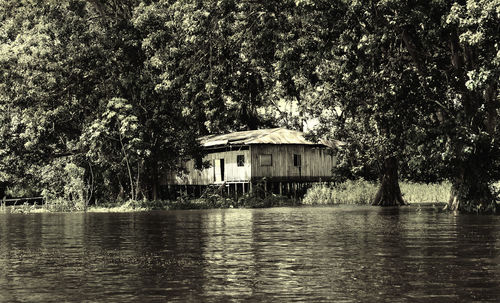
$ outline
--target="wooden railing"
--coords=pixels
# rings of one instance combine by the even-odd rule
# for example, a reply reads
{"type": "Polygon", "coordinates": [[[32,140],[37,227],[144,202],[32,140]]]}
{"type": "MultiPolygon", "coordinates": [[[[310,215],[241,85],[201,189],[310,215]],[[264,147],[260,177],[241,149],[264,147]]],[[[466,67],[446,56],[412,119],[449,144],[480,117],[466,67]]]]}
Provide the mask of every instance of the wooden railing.
{"type": "Polygon", "coordinates": [[[1,203],[4,205],[18,205],[23,204],[26,202],[28,202],[30,204],[36,203],[38,202],[43,203],[43,197],[23,197],[19,198],[8,198],[10,199],[5,198],[1,200],[1,203]]]}

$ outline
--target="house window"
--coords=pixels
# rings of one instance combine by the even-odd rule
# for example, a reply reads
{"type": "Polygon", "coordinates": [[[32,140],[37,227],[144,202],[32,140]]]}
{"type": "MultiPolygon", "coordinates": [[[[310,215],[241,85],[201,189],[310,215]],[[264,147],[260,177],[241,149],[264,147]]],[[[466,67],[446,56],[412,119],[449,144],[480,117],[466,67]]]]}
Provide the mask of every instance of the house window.
{"type": "Polygon", "coordinates": [[[237,155],[237,166],[239,167],[243,167],[245,162],[244,155],[237,155]]]}
{"type": "Polygon", "coordinates": [[[270,154],[262,154],[258,156],[260,157],[259,158],[260,166],[272,166],[272,155],[270,154]]]}
{"type": "Polygon", "coordinates": [[[295,154],[293,155],[294,165],[296,167],[301,167],[301,155],[297,154],[295,154]]]}

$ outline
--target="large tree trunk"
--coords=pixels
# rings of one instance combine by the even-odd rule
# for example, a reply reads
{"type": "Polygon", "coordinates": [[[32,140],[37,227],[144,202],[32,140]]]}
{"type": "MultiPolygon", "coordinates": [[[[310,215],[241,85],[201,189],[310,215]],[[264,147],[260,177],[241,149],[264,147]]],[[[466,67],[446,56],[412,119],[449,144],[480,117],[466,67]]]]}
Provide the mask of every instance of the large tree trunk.
{"type": "Polygon", "coordinates": [[[481,170],[474,167],[465,168],[463,167],[452,181],[452,185],[450,197],[448,203],[445,207],[446,210],[456,211],[470,213],[496,213],[498,208],[495,196],[494,196],[488,183],[481,180],[485,179],[481,177],[481,170]]]}
{"type": "Polygon", "coordinates": [[[397,206],[406,204],[402,196],[398,181],[398,163],[396,157],[387,157],[384,161],[381,174],[380,183],[381,181],[380,187],[371,205],[382,206],[397,206]]]}

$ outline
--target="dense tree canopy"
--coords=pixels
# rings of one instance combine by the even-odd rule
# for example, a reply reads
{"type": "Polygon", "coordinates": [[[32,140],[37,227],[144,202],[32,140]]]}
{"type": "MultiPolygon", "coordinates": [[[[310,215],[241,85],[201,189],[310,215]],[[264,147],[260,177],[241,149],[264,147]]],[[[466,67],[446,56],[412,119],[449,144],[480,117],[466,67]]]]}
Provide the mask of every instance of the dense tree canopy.
{"type": "Polygon", "coordinates": [[[321,126],[323,131],[346,141],[349,147],[344,150],[344,163],[339,168],[346,167],[349,173],[370,175],[366,168],[378,167],[382,185],[375,204],[398,204],[402,202],[397,184],[397,164],[402,161],[407,177],[430,181],[442,178],[448,178],[454,186],[448,208],[471,212],[495,211],[496,203],[491,191],[491,183],[498,179],[498,89],[499,21],[500,7],[498,1],[466,1],[454,3],[443,1],[348,1],[343,19],[341,20],[342,34],[337,37],[331,53],[325,55],[324,62],[320,65],[321,83],[318,88],[323,92],[317,100],[323,113],[321,126]],[[391,178],[391,184],[383,184],[391,178]]]}
{"type": "Polygon", "coordinates": [[[305,119],[313,117],[320,122],[311,135],[329,137],[346,142],[337,171],[338,178],[380,178],[381,188],[374,203],[378,205],[404,204],[398,185],[398,175],[421,181],[451,180],[453,185],[449,207],[456,210],[488,212],[497,208],[490,184],[500,178],[498,131],[498,85],[500,74],[499,29],[500,2],[492,0],[443,1],[324,1],[292,0],[263,2],[227,0],[172,0],[84,1],[0,0],[0,181],[24,185],[47,196],[81,200],[82,204],[97,200],[159,198],[159,179],[164,169],[179,169],[180,160],[201,154],[195,138],[201,135],[279,125],[301,129],[305,119]]]}
{"type": "Polygon", "coordinates": [[[36,1],[17,2],[11,1],[2,4],[9,12],[2,23],[2,45],[0,61],[2,67],[1,106],[5,109],[2,118],[2,135],[3,145],[2,170],[20,183],[20,177],[42,183],[45,175],[40,173],[47,168],[59,169],[53,162],[63,159],[70,164],[74,164],[84,169],[88,184],[101,184],[101,188],[89,188],[88,199],[96,189],[108,199],[115,199],[111,194],[115,193],[124,198],[123,192],[127,190],[129,198],[137,198],[141,195],[155,194],[158,175],[149,171],[153,166],[156,170],[177,165],[178,158],[197,153],[196,142],[196,132],[187,126],[192,118],[183,112],[178,100],[155,90],[152,73],[144,63],[146,56],[141,47],[142,37],[131,21],[134,1],[126,4],[131,8],[123,8],[124,3],[71,1],[56,2],[36,1]]]}

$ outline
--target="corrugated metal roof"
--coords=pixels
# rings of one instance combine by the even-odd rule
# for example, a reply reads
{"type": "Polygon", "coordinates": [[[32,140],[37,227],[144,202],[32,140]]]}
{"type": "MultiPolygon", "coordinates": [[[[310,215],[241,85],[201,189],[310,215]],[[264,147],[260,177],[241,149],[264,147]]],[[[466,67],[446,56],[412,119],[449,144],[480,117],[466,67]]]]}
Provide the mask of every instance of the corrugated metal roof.
{"type": "Polygon", "coordinates": [[[211,135],[200,138],[201,146],[207,147],[227,145],[240,145],[263,144],[291,144],[314,145],[319,144],[306,140],[303,132],[281,128],[274,128],[272,129],[264,129],[247,131],[243,131],[220,135],[211,135]]]}

